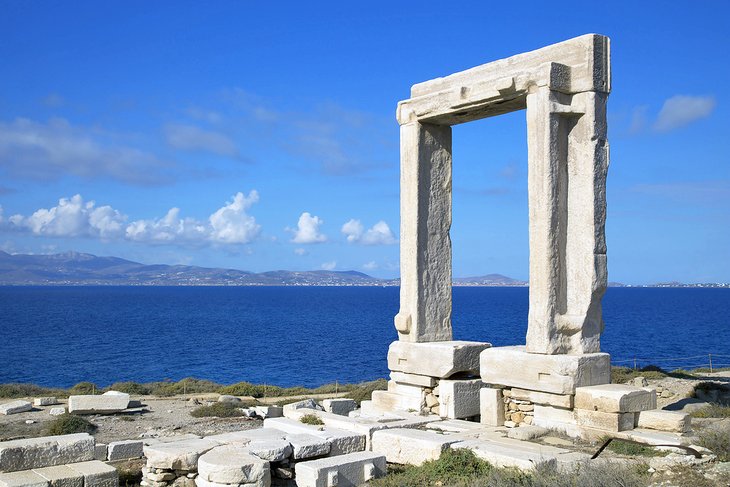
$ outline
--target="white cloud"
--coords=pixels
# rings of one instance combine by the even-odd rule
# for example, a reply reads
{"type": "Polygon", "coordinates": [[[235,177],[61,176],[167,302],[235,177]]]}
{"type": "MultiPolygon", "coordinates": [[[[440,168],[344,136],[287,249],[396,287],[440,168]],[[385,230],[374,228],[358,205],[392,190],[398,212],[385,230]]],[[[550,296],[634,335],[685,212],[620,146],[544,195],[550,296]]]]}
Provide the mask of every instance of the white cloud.
{"type": "Polygon", "coordinates": [[[90,236],[111,239],[122,235],[126,216],[109,206],[96,207],[94,201],[84,202],[82,196],[78,194],[70,198],[61,198],[56,206],[49,209],[41,208],[28,217],[20,215],[14,215],[7,220],[16,229],[26,230],[36,235],[66,237],[90,236]]]}
{"type": "Polygon", "coordinates": [[[234,142],[226,135],[216,132],[202,129],[196,126],[179,124],[169,124],[164,127],[167,143],[173,148],[191,151],[201,151],[210,152],[219,155],[237,158],[240,154],[234,142]]]}
{"type": "MultiPolygon", "coordinates": [[[[308,254],[308,252],[306,249],[302,248],[297,248],[293,250],[294,254],[299,256],[303,256],[308,254]]],[[[0,216],[1,218],[1,213],[0,216]]],[[[1,211],[1,207],[0,209],[1,211]]]]}
{"type": "Polygon", "coordinates": [[[686,125],[692,122],[708,116],[712,113],[716,104],[714,96],[694,96],[678,95],[666,100],[660,112],[654,125],[655,130],[661,132],[666,132],[686,125]]]}
{"type": "Polygon", "coordinates": [[[167,182],[170,178],[166,171],[170,165],[151,154],[134,148],[117,144],[113,141],[118,136],[96,129],[89,129],[71,125],[67,120],[60,118],[53,119],[46,123],[40,123],[21,117],[10,123],[0,122],[0,166],[7,175],[40,180],[54,180],[70,175],[86,179],[109,178],[132,184],[155,184],[167,182]]]}
{"type": "Polygon", "coordinates": [[[206,222],[193,218],[180,216],[181,210],[176,207],[169,210],[166,215],[160,218],[134,220],[127,225],[127,216],[109,206],[97,207],[94,201],[84,202],[81,195],[60,199],[58,205],[49,209],[39,209],[29,216],[12,215],[3,226],[10,229],[30,232],[36,235],[59,237],[97,237],[105,240],[124,239],[137,242],[182,245],[231,244],[243,244],[250,243],[259,235],[261,227],[247,211],[259,198],[258,193],[253,189],[248,196],[238,192],[231,201],[211,214],[206,222]]]}
{"type": "Polygon", "coordinates": [[[341,232],[346,235],[348,243],[360,243],[364,245],[386,245],[395,244],[397,241],[394,236],[388,225],[382,220],[378,222],[369,229],[365,230],[363,225],[359,220],[351,219],[342,226],[341,232]]]}
{"type": "Polygon", "coordinates": [[[641,105],[643,106],[638,106],[633,109],[631,115],[631,120],[630,125],[628,131],[631,134],[637,134],[643,131],[647,125],[647,117],[648,105],[641,105]]]}
{"type": "Polygon", "coordinates": [[[321,267],[323,270],[327,270],[330,271],[335,269],[337,264],[336,261],[330,261],[322,264],[321,267]]]}
{"type": "Polygon", "coordinates": [[[299,218],[297,228],[294,232],[294,236],[291,242],[302,244],[322,243],[326,241],[327,239],[326,235],[320,233],[319,228],[324,222],[319,217],[311,215],[309,212],[303,212],[299,218]]]}
{"type": "Polygon", "coordinates": [[[256,237],[260,231],[260,226],[256,223],[255,218],[247,214],[246,210],[259,201],[258,191],[252,190],[247,197],[240,192],[235,195],[233,201],[218,210],[209,217],[209,221],[212,228],[211,239],[218,242],[225,243],[248,243],[256,237]]]}
{"type": "Polygon", "coordinates": [[[372,261],[365,263],[362,267],[363,269],[368,270],[374,270],[378,268],[378,264],[374,261],[372,261]]]}

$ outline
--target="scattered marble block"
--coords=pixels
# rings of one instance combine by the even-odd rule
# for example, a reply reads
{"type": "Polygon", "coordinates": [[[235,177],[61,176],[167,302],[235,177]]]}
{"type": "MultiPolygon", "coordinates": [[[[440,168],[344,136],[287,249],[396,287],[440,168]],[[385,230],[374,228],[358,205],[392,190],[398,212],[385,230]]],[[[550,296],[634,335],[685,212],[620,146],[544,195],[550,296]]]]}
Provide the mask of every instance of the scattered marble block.
{"type": "Polygon", "coordinates": [[[451,444],[460,440],[441,434],[421,430],[396,428],[377,431],[373,433],[371,445],[372,451],[385,456],[388,462],[402,464],[420,465],[429,460],[436,460],[441,456],[442,452],[449,448],[451,444]]]}
{"type": "Polygon", "coordinates": [[[307,399],[284,405],[283,408],[283,416],[287,416],[287,413],[295,410],[304,408],[309,409],[321,410],[322,408],[318,405],[314,399],[307,399]]]}
{"type": "Polygon", "coordinates": [[[577,424],[581,427],[597,429],[612,432],[619,432],[634,429],[635,413],[609,413],[600,411],[576,409],[573,411],[577,424]]]}
{"type": "Polygon", "coordinates": [[[573,409],[574,405],[574,396],[572,395],[554,394],[517,388],[512,388],[510,391],[510,397],[514,399],[528,401],[537,404],[550,406],[567,409],[573,409]]]}
{"type": "Polygon", "coordinates": [[[338,399],[325,399],[322,403],[324,410],[331,413],[343,416],[348,416],[349,413],[357,408],[357,403],[352,399],[340,398],[338,399]]]}
{"type": "Polygon", "coordinates": [[[405,373],[404,372],[392,371],[390,374],[390,379],[396,383],[414,385],[424,387],[433,388],[438,385],[438,379],[434,377],[422,375],[405,373]]]}
{"type": "Polygon", "coordinates": [[[257,416],[263,418],[261,419],[283,417],[283,407],[279,406],[254,406],[254,410],[257,416]]]}
{"type": "Polygon", "coordinates": [[[479,375],[479,354],[490,347],[489,343],[463,341],[447,341],[418,343],[414,342],[395,341],[390,345],[388,353],[388,368],[392,371],[441,378],[448,378],[457,373],[469,373],[479,375]]]}
{"type": "Polygon", "coordinates": [[[682,433],[691,431],[691,417],[686,413],[674,411],[658,410],[650,410],[648,411],[642,411],[638,413],[638,419],[636,423],[636,427],[662,431],[682,433]]]}
{"type": "Polygon", "coordinates": [[[507,430],[507,437],[513,439],[524,441],[527,441],[544,436],[550,431],[539,426],[529,425],[521,425],[520,427],[507,430]]]}
{"type": "Polygon", "coordinates": [[[479,390],[479,398],[480,420],[481,424],[488,426],[498,427],[503,425],[505,420],[505,406],[503,400],[502,389],[484,387],[479,390]]]}
{"type": "Polygon", "coordinates": [[[424,402],[423,398],[414,396],[404,395],[389,391],[376,390],[371,394],[371,405],[374,409],[385,412],[395,411],[414,412],[420,412],[424,402]]]}
{"type": "Polygon", "coordinates": [[[60,416],[66,413],[66,408],[64,407],[54,407],[49,410],[49,414],[52,416],[60,416]]]}
{"type": "Polygon", "coordinates": [[[40,398],[35,398],[33,402],[34,406],[49,406],[58,404],[57,398],[55,397],[38,397],[40,398]]]}
{"type": "Polygon", "coordinates": [[[127,440],[122,441],[112,442],[108,444],[108,454],[107,458],[109,461],[113,461],[140,458],[144,456],[143,442],[139,440],[127,440]]]}
{"type": "Polygon", "coordinates": [[[0,414],[7,415],[16,414],[32,410],[33,406],[29,401],[18,400],[14,401],[0,405],[0,414]]]}
{"type": "Polygon", "coordinates": [[[59,466],[43,467],[45,468],[34,469],[33,472],[39,475],[48,481],[51,487],[83,487],[84,483],[84,478],[82,474],[64,465],[57,465],[59,466]]]}
{"type": "Polygon", "coordinates": [[[118,487],[119,482],[117,469],[101,461],[94,460],[85,462],[69,464],[66,466],[82,475],[84,479],[84,487],[118,487]]]}
{"type": "Polygon", "coordinates": [[[331,456],[340,455],[364,450],[366,446],[366,435],[328,426],[318,426],[301,423],[300,421],[287,418],[273,418],[265,420],[264,424],[266,428],[273,427],[291,434],[305,434],[314,436],[327,441],[330,445],[330,451],[327,453],[331,456]]]}
{"type": "Polygon", "coordinates": [[[576,388],[610,383],[610,356],[606,353],[593,353],[578,355],[550,355],[527,353],[524,346],[488,348],[481,353],[481,376],[484,383],[563,395],[575,395],[576,388]]]}
{"type": "Polygon", "coordinates": [[[439,411],[441,417],[453,419],[462,419],[479,415],[480,413],[480,391],[485,385],[480,379],[462,380],[454,380],[444,379],[440,381],[439,411]]]}
{"type": "Polygon", "coordinates": [[[0,442],[0,472],[12,472],[87,461],[94,459],[94,438],[85,432],[77,434],[43,437],[0,442]]]}
{"type": "Polygon", "coordinates": [[[176,470],[196,470],[199,457],[220,444],[216,442],[208,439],[199,439],[198,438],[167,442],[160,442],[144,446],[144,455],[147,459],[147,468],[154,468],[176,470]]]}
{"type": "Polygon", "coordinates": [[[457,449],[469,449],[479,458],[486,461],[495,466],[504,468],[509,467],[527,471],[534,470],[538,464],[546,464],[551,466],[555,466],[557,461],[554,455],[531,449],[524,448],[525,445],[518,444],[514,446],[500,442],[471,439],[452,444],[452,448],[457,449]]]}
{"type": "Polygon", "coordinates": [[[387,468],[385,456],[370,452],[356,452],[334,458],[327,458],[297,463],[295,467],[296,485],[300,487],[322,487],[345,486],[357,486],[367,484],[370,480],[384,476],[387,468]]]}
{"type": "Polygon", "coordinates": [[[605,384],[595,386],[577,387],[575,397],[575,409],[599,411],[609,413],[622,413],[637,412],[656,409],[657,401],[655,391],[621,384],[605,384]]]}
{"type": "Polygon", "coordinates": [[[291,444],[286,439],[273,439],[269,440],[256,440],[251,442],[247,447],[250,453],[263,460],[271,462],[277,462],[282,461],[288,458],[292,455],[293,451],[291,444]]]}
{"type": "Polygon", "coordinates": [[[25,471],[20,471],[8,473],[0,473],[0,487],[49,487],[49,483],[47,479],[36,473],[30,470],[23,470],[25,471]]]}
{"type": "Polygon", "coordinates": [[[114,391],[110,391],[101,395],[73,395],[69,397],[68,404],[68,409],[69,413],[82,414],[111,414],[123,411],[128,407],[131,397],[127,394],[114,391]]]}
{"type": "Polygon", "coordinates": [[[572,437],[577,437],[581,435],[581,430],[578,426],[575,416],[572,410],[535,404],[533,412],[533,425],[542,427],[547,429],[554,430],[564,433],[572,437]]]}
{"type": "Polygon", "coordinates": [[[198,477],[206,481],[221,484],[250,484],[261,487],[270,485],[270,469],[269,462],[252,455],[244,448],[233,446],[219,446],[200,456],[198,463],[198,477]]]}
{"type": "Polygon", "coordinates": [[[318,457],[324,456],[329,454],[331,449],[331,443],[328,441],[320,437],[305,433],[287,435],[286,439],[291,445],[293,450],[292,454],[292,458],[296,460],[318,457]]]}

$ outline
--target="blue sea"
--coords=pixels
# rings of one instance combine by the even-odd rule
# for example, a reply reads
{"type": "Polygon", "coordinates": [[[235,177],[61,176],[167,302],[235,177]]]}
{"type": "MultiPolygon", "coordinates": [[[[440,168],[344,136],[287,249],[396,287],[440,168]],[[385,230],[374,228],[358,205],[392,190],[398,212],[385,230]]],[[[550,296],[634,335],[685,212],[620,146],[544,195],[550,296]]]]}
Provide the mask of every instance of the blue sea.
{"type": "MultiPolygon", "coordinates": [[[[392,287],[0,287],[0,383],[27,382],[48,386],[67,387],[86,379],[102,386],[118,381],[150,381],[196,377],[223,383],[246,381],[284,386],[315,386],[330,382],[350,383],[387,377],[386,351],[396,335],[392,322],[398,309],[399,289],[392,287]]],[[[612,354],[613,363],[628,366],[654,364],[670,369],[707,366],[712,353],[714,366],[730,366],[730,289],[684,288],[609,288],[603,301],[606,326],[601,348],[612,354]]],[[[486,341],[498,346],[524,343],[528,303],[528,288],[456,287],[453,291],[453,322],[455,339],[486,341]]]]}

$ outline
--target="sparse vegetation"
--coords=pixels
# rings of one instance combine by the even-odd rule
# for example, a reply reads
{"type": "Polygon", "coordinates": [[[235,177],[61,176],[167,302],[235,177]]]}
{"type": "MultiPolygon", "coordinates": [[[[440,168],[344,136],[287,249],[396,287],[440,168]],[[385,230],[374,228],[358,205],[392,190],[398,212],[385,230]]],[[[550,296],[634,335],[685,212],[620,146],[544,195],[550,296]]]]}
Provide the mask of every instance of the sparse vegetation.
{"type": "Polygon", "coordinates": [[[386,477],[370,482],[375,487],[411,487],[432,486],[455,487],[612,487],[645,487],[649,482],[645,466],[637,467],[608,462],[593,462],[580,464],[572,470],[558,469],[539,464],[534,471],[528,473],[508,468],[497,468],[478,458],[469,450],[446,450],[439,460],[427,462],[420,467],[406,466],[395,466],[386,477]]]}
{"type": "Polygon", "coordinates": [[[79,382],[68,390],[68,395],[86,395],[97,394],[101,392],[99,388],[94,384],[90,382],[79,382]]]}
{"type": "Polygon", "coordinates": [[[612,452],[620,455],[631,456],[646,456],[650,457],[655,456],[665,456],[666,452],[649,446],[637,444],[632,442],[627,442],[619,440],[613,440],[606,449],[612,452]]]}
{"type": "Polygon", "coordinates": [[[699,409],[693,411],[689,414],[695,418],[730,418],[730,406],[720,405],[722,404],[711,403],[699,409]]]}
{"type": "Polygon", "coordinates": [[[634,369],[629,367],[615,366],[611,366],[611,379],[612,383],[625,383],[638,377],[643,377],[649,380],[660,380],[664,378],[669,377],[684,379],[697,379],[696,371],[689,371],[682,369],[678,369],[668,372],[656,366],[650,365],[638,369],[634,369]]]}
{"type": "Polygon", "coordinates": [[[378,390],[387,390],[387,381],[384,379],[379,379],[375,381],[364,382],[356,386],[353,390],[348,393],[346,397],[350,398],[356,401],[358,405],[364,400],[370,400],[373,391],[378,390]]]}
{"type": "Polygon", "coordinates": [[[240,409],[241,405],[235,403],[217,402],[210,405],[201,406],[191,411],[191,415],[196,418],[207,417],[217,417],[222,418],[239,417],[243,416],[243,412],[240,409]]]}
{"type": "Polygon", "coordinates": [[[50,423],[47,431],[48,435],[61,435],[79,433],[92,433],[96,430],[96,426],[84,418],[71,414],[66,413],[60,416],[50,423]]]}
{"type": "Polygon", "coordinates": [[[730,425],[725,422],[722,424],[717,424],[706,427],[702,429],[698,432],[698,443],[699,445],[712,451],[717,456],[719,461],[724,462],[730,461],[730,425]]]}
{"type": "Polygon", "coordinates": [[[324,425],[324,422],[315,414],[313,414],[309,413],[311,414],[307,414],[303,415],[300,419],[300,422],[305,424],[312,425],[324,425]]]}
{"type": "Polygon", "coordinates": [[[68,393],[62,389],[48,388],[32,384],[8,383],[10,384],[0,384],[0,397],[5,398],[38,397],[36,396],[50,396],[63,397],[67,395],[68,393]]]}

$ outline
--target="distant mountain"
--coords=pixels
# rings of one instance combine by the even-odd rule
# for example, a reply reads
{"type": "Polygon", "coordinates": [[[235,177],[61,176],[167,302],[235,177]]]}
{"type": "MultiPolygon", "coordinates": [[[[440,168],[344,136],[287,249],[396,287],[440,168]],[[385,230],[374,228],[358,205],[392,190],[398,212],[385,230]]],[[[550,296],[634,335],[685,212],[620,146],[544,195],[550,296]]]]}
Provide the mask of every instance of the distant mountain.
{"type": "Polygon", "coordinates": [[[52,255],[13,255],[0,251],[0,285],[268,285],[397,285],[397,281],[378,279],[357,271],[332,271],[320,270],[299,272],[282,270],[259,273],[231,269],[209,268],[179,265],[147,265],[115,257],[100,257],[89,254],[71,252],[52,255]]]}
{"type": "Polygon", "coordinates": [[[499,274],[488,274],[488,275],[472,277],[458,278],[454,278],[453,281],[454,285],[459,286],[527,286],[528,282],[515,279],[499,274]]]}

